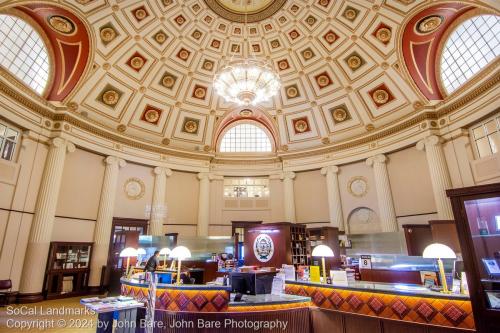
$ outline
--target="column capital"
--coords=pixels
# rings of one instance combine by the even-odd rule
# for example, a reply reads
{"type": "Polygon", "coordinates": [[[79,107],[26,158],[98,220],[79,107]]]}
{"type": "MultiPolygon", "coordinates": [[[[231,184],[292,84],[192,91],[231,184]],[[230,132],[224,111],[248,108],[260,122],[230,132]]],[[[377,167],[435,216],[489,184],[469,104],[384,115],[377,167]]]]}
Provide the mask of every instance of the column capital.
{"type": "Polygon", "coordinates": [[[112,155],[108,156],[104,159],[104,163],[107,165],[118,165],[119,168],[121,168],[125,166],[126,165],[126,161],[122,159],[115,156],[110,156],[112,155]]]}
{"type": "Polygon", "coordinates": [[[75,151],[76,149],[75,145],[70,141],[62,138],[60,137],[56,137],[49,141],[49,147],[53,147],[60,148],[65,147],[67,152],[71,153],[75,151]]]}
{"type": "Polygon", "coordinates": [[[386,163],[388,159],[387,158],[384,154],[379,154],[369,158],[366,160],[366,164],[369,166],[373,166],[375,164],[384,164],[386,163]]]}
{"type": "Polygon", "coordinates": [[[170,177],[172,174],[172,170],[168,168],[164,167],[155,167],[153,170],[154,174],[157,175],[164,175],[168,177],[170,177]]]}
{"type": "Polygon", "coordinates": [[[322,168],[320,172],[321,172],[322,175],[327,175],[329,173],[335,173],[335,174],[339,172],[340,171],[339,167],[335,165],[330,165],[332,166],[327,166],[322,168]]]}
{"type": "Polygon", "coordinates": [[[422,151],[425,150],[426,147],[431,146],[436,146],[441,144],[445,141],[444,140],[443,138],[436,135],[431,135],[424,138],[417,142],[416,147],[417,149],[422,151]]]}
{"type": "Polygon", "coordinates": [[[296,176],[295,172],[294,172],[288,171],[290,172],[283,172],[280,176],[281,180],[287,179],[291,179],[293,180],[296,176]]]}

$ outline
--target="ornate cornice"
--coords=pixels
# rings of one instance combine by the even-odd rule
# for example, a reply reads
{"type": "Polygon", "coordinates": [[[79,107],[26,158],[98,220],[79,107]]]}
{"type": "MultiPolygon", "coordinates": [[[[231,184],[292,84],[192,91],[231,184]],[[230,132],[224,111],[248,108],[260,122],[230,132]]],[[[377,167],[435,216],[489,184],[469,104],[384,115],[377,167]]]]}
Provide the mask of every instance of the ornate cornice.
{"type": "Polygon", "coordinates": [[[205,2],[209,8],[219,16],[233,22],[242,23],[246,22],[251,23],[258,22],[268,18],[275,14],[284,4],[287,0],[275,0],[271,1],[270,5],[261,10],[257,12],[251,13],[240,13],[232,11],[228,9],[222,5],[216,0],[205,0],[205,2]]]}

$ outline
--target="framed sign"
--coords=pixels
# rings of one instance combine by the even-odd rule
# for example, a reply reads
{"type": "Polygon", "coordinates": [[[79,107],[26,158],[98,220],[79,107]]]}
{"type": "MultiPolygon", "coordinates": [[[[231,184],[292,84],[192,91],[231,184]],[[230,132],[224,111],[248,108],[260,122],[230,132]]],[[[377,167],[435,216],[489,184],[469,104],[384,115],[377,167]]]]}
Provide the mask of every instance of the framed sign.
{"type": "Polygon", "coordinates": [[[254,254],[258,261],[263,262],[268,262],[273,257],[274,251],[274,243],[272,239],[269,235],[265,234],[259,234],[255,239],[253,245],[254,254]]]}
{"type": "Polygon", "coordinates": [[[372,268],[371,257],[370,255],[361,255],[360,259],[359,260],[359,268],[362,269],[370,269],[372,268]]]}
{"type": "Polygon", "coordinates": [[[494,259],[485,259],[483,258],[482,260],[488,274],[488,275],[493,276],[500,276],[500,268],[498,265],[497,261],[494,259]]]}

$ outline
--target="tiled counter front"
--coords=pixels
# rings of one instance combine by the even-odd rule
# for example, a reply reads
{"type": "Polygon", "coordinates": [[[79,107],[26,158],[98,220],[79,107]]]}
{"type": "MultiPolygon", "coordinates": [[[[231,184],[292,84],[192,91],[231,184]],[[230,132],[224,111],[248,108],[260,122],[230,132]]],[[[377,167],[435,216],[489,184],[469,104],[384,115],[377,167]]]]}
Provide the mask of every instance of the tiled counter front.
{"type": "Polygon", "coordinates": [[[286,294],[306,296],[310,297],[313,304],[319,308],[388,319],[465,329],[474,329],[475,325],[470,301],[456,298],[443,296],[438,298],[406,295],[403,294],[371,291],[359,291],[340,287],[311,285],[304,283],[286,283],[286,294]]]}

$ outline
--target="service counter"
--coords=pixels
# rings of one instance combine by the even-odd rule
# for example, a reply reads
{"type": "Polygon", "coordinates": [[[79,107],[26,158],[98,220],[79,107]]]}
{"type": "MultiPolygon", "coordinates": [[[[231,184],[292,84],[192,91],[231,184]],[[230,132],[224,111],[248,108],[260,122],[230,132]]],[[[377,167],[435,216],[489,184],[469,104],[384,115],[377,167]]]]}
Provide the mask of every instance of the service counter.
{"type": "Polygon", "coordinates": [[[309,296],[313,305],[311,313],[314,332],[367,332],[366,327],[374,328],[369,332],[402,332],[406,330],[413,332],[457,332],[475,329],[475,325],[470,300],[466,295],[446,294],[432,291],[420,285],[362,282],[350,282],[344,285],[328,285],[317,283],[306,282],[286,281],[285,292],[291,295],[309,296]]]}

